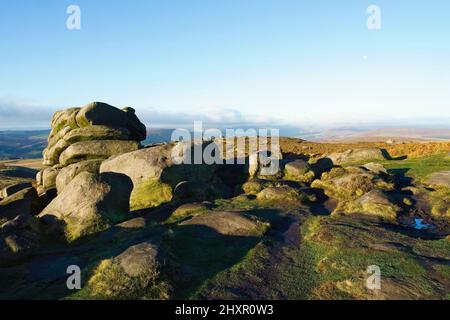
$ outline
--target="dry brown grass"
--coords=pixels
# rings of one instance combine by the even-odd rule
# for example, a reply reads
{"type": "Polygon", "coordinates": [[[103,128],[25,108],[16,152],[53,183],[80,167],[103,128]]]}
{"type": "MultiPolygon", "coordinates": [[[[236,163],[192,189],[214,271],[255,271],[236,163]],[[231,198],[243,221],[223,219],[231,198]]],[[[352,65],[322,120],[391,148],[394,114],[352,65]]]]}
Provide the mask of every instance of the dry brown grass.
{"type": "Polygon", "coordinates": [[[393,157],[406,156],[409,158],[413,158],[428,155],[450,152],[450,142],[414,142],[408,143],[388,144],[384,142],[371,142],[331,143],[319,143],[306,141],[299,139],[281,137],[280,140],[281,149],[284,154],[294,154],[296,155],[303,154],[311,156],[318,156],[335,152],[342,152],[350,149],[379,148],[386,149],[389,154],[393,157]]]}
{"type": "MultiPolygon", "coordinates": [[[[280,137],[280,145],[282,153],[288,157],[301,155],[318,157],[327,154],[337,152],[342,152],[351,149],[380,148],[384,149],[393,157],[407,156],[409,158],[414,158],[429,155],[440,154],[450,152],[450,141],[442,142],[423,142],[419,141],[415,142],[405,142],[390,144],[383,142],[370,141],[354,142],[312,142],[294,138],[280,137]]],[[[245,146],[245,154],[248,155],[249,147],[249,141],[246,139],[245,146]]],[[[241,148],[237,148],[237,143],[235,138],[234,145],[235,156],[237,155],[236,150],[241,148]]],[[[267,142],[269,151],[271,140],[269,137],[267,142]]]]}
{"type": "Polygon", "coordinates": [[[0,169],[3,165],[3,167],[8,166],[17,166],[29,168],[39,170],[43,168],[44,166],[42,165],[43,159],[22,159],[18,160],[8,160],[0,161],[0,169]]]}

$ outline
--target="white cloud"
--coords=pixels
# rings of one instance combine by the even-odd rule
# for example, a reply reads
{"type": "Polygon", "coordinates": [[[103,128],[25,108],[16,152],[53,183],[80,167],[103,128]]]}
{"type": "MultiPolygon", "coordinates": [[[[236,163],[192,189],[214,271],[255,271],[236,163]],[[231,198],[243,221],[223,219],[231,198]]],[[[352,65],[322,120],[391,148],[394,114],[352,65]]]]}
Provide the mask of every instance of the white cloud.
{"type": "Polygon", "coordinates": [[[0,99],[0,128],[10,129],[15,128],[27,129],[42,128],[48,127],[53,113],[58,109],[53,107],[29,104],[10,99],[0,99]]]}
{"type": "MultiPolygon", "coordinates": [[[[231,108],[205,108],[195,112],[168,112],[155,108],[141,108],[137,106],[133,106],[136,110],[137,115],[147,126],[156,127],[189,127],[193,125],[194,121],[202,121],[205,126],[213,126],[217,127],[232,126],[236,127],[249,126],[276,125],[281,123],[280,119],[269,117],[262,115],[244,115],[239,110],[231,108]]],[[[54,112],[69,106],[56,107],[28,104],[17,100],[7,99],[0,99],[0,129],[25,129],[48,128],[54,112]]]]}

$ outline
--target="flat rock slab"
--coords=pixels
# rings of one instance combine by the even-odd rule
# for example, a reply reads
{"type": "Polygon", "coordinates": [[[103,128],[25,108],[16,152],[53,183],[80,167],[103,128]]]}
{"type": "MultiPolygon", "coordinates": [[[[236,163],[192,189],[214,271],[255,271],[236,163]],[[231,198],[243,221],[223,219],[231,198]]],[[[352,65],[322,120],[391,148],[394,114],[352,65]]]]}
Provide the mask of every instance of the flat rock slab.
{"type": "Polygon", "coordinates": [[[425,182],[430,185],[440,185],[450,187],[450,171],[442,171],[444,172],[439,172],[432,174],[427,178],[425,182]]]}
{"type": "Polygon", "coordinates": [[[385,160],[386,157],[382,149],[377,148],[370,148],[366,149],[351,149],[344,152],[338,153],[333,153],[327,156],[336,165],[347,163],[363,161],[376,160],[385,160]]]}
{"type": "Polygon", "coordinates": [[[6,187],[1,191],[0,196],[2,198],[6,198],[24,189],[32,187],[31,183],[29,182],[25,183],[22,183],[16,184],[6,187]]]}
{"type": "Polygon", "coordinates": [[[106,159],[113,155],[118,155],[138,150],[139,148],[139,143],[134,141],[110,140],[102,140],[100,141],[90,141],[78,142],[68,147],[60,156],[59,161],[64,166],[84,160],[99,159],[106,159]]]}
{"type": "Polygon", "coordinates": [[[206,214],[199,216],[194,217],[191,219],[183,222],[180,224],[184,226],[193,225],[204,226],[212,229],[220,234],[224,235],[233,236],[249,236],[256,235],[257,233],[258,226],[256,221],[253,221],[239,213],[235,212],[216,212],[212,213],[206,214]]]}

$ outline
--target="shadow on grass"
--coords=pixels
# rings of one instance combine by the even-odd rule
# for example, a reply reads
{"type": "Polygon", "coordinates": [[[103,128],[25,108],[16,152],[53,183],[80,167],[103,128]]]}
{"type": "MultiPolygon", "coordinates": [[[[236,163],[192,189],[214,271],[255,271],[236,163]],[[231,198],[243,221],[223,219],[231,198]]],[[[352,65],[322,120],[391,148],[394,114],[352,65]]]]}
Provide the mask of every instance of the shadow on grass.
{"type": "Polygon", "coordinates": [[[392,169],[388,169],[388,173],[395,176],[396,180],[397,183],[400,188],[404,187],[409,186],[412,184],[413,180],[414,179],[406,175],[411,169],[412,168],[394,168],[392,169]]]}
{"type": "Polygon", "coordinates": [[[229,236],[221,234],[211,228],[198,225],[191,225],[187,226],[178,226],[171,235],[165,238],[163,247],[167,253],[169,267],[166,270],[167,276],[171,279],[175,294],[174,299],[185,299],[191,297],[200,287],[206,280],[211,278],[220,272],[233,266],[240,262],[255,245],[259,242],[261,238],[252,236],[229,236]]]}
{"type": "Polygon", "coordinates": [[[38,171],[34,169],[22,167],[8,167],[5,169],[1,170],[1,174],[8,177],[15,178],[30,178],[34,179],[35,178],[38,171]]]}
{"type": "Polygon", "coordinates": [[[424,230],[419,230],[409,227],[394,224],[388,223],[380,223],[380,225],[384,228],[388,230],[408,236],[412,238],[426,240],[439,240],[443,238],[443,236],[424,230]]]}

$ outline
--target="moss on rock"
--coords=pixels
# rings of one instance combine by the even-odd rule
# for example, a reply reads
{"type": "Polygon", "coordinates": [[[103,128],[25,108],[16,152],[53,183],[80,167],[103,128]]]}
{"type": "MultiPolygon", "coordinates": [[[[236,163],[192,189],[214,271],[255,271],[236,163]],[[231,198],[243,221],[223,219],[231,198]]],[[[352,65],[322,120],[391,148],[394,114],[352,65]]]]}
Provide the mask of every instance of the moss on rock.
{"type": "Polygon", "coordinates": [[[372,173],[366,172],[356,172],[351,169],[347,170],[343,168],[334,168],[329,172],[323,173],[321,179],[314,180],[311,187],[323,189],[326,195],[337,200],[345,200],[343,201],[353,200],[361,196],[374,189],[387,190],[392,190],[394,187],[393,183],[385,180],[381,177],[372,173]]]}
{"type": "Polygon", "coordinates": [[[279,201],[288,202],[301,202],[307,199],[306,198],[305,195],[299,191],[289,186],[285,185],[282,186],[266,188],[257,194],[257,199],[261,201],[268,201],[281,202],[279,201]]]}
{"type": "Polygon", "coordinates": [[[189,217],[192,217],[200,215],[206,213],[210,210],[209,206],[203,203],[188,203],[190,204],[186,204],[182,205],[176,209],[166,221],[166,223],[172,223],[179,222],[189,217]]]}
{"type": "Polygon", "coordinates": [[[301,160],[296,160],[286,164],[284,168],[284,179],[289,180],[301,182],[310,183],[314,180],[315,174],[312,170],[310,166],[307,161],[301,160]]]}
{"type": "Polygon", "coordinates": [[[450,188],[442,186],[440,187],[436,187],[433,191],[429,193],[430,200],[432,207],[432,211],[431,209],[432,216],[439,219],[443,219],[450,220],[450,188]]]}
{"type": "Polygon", "coordinates": [[[133,188],[130,199],[130,206],[131,210],[137,210],[159,206],[160,205],[172,201],[172,188],[170,185],[163,183],[157,179],[150,179],[146,181],[141,183],[133,188]]]}
{"type": "Polygon", "coordinates": [[[400,208],[396,205],[392,203],[388,200],[387,196],[378,190],[372,190],[364,195],[358,199],[351,201],[346,201],[339,203],[337,208],[335,209],[334,213],[359,214],[375,216],[388,220],[395,221],[400,208]]]}

